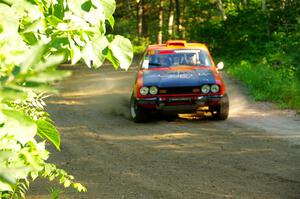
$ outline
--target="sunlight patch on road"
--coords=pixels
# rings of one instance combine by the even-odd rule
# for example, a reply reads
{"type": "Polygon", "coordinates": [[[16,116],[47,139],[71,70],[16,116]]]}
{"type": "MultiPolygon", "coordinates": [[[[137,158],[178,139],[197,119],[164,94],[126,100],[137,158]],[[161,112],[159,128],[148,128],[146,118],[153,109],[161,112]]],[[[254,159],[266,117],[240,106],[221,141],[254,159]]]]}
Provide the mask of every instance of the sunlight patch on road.
{"type": "MultiPolygon", "coordinates": [[[[289,135],[283,134],[285,135],[271,135],[266,138],[279,139],[295,138],[300,138],[300,137],[299,133],[297,136],[297,134],[293,135],[289,135]]],[[[253,138],[261,138],[266,136],[257,135],[251,136],[253,138]]]]}
{"type": "Polygon", "coordinates": [[[276,151],[273,149],[257,149],[243,148],[243,149],[236,151],[224,152],[228,154],[241,155],[248,154],[248,155],[250,154],[257,155],[257,153],[267,153],[276,151]]]}
{"type": "Polygon", "coordinates": [[[171,133],[159,135],[153,136],[154,139],[158,139],[162,140],[167,139],[180,139],[193,136],[193,134],[185,132],[181,133],[171,133]]]}
{"type": "Polygon", "coordinates": [[[101,95],[112,94],[127,94],[128,92],[129,91],[122,89],[124,90],[118,90],[114,88],[110,89],[106,89],[108,88],[104,89],[98,89],[92,90],[76,91],[72,92],[62,93],[61,96],[67,98],[85,97],[99,96],[101,95]]]}
{"type": "Polygon", "coordinates": [[[63,105],[83,105],[83,103],[78,101],[70,100],[51,100],[47,101],[48,104],[52,104],[63,105]]]}
{"type": "Polygon", "coordinates": [[[200,193],[209,195],[210,196],[213,198],[225,198],[223,199],[228,198],[235,198],[235,196],[231,194],[224,193],[224,194],[210,192],[202,191],[200,193]]]}
{"type": "Polygon", "coordinates": [[[130,136],[121,136],[107,135],[109,134],[103,135],[102,133],[101,137],[108,140],[112,140],[127,141],[153,141],[162,140],[169,139],[167,140],[174,139],[181,139],[193,136],[194,135],[186,132],[182,132],[184,133],[177,133],[159,134],[144,135],[130,136]]]}
{"type": "Polygon", "coordinates": [[[167,143],[165,144],[161,144],[154,147],[154,148],[158,149],[173,150],[178,153],[186,153],[193,154],[208,153],[218,151],[221,149],[215,145],[210,144],[198,143],[167,143]]]}

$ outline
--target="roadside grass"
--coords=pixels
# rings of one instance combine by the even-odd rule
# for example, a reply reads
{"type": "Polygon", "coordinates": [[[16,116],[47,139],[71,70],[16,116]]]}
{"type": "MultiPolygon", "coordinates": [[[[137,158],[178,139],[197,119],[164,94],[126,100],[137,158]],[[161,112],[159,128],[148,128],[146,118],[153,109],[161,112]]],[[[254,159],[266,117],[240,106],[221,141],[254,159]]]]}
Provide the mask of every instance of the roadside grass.
{"type": "Polygon", "coordinates": [[[226,64],[226,71],[232,76],[244,83],[248,88],[251,95],[258,101],[269,101],[274,102],[278,104],[280,108],[287,108],[294,109],[300,114],[300,78],[296,78],[299,74],[293,67],[277,66],[272,66],[266,63],[256,63],[248,61],[243,60],[238,62],[230,60],[226,64]]]}

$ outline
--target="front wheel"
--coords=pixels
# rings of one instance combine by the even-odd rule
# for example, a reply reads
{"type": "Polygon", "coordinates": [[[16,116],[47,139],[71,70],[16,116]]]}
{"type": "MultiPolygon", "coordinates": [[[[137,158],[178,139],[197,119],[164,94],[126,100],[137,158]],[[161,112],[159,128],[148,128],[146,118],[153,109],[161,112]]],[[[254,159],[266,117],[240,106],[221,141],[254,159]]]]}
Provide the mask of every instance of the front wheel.
{"type": "Polygon", "coordinates": [[[178,118],[178,114],[164,114],[163,117],[166,121],[170,122],[174,121],[178,118]]]}
{"type": "Polygon", "coordinates": [[[137,104],[137,101],[132,95],[130,105],[131,118],[132,118],[134,122],[139,123],[146,122],[147,120],[148,114],[147,116],[146,110],[141,107],[140,108],[137,104]]]}
{"type": "Polygon", "coordinates": [[[228,95],[225,95],[223,99],[221,101],[220,105],[214,108],[212,112],[213,119],[216,120],[226,120],[228,118],[229,112],[229,102],[228,95]]]}

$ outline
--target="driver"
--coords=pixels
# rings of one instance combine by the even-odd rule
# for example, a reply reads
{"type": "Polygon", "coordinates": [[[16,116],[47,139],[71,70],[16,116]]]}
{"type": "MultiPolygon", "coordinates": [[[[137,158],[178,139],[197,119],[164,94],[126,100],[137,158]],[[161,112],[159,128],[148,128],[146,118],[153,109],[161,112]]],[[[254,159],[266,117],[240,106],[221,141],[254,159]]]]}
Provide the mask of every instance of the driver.
{"type": "Polygon", "coordinates": [[[197,65],[197,57],[195,53],[193,54],[189,54],[187,55],[186,64],[189,65],[197,65]]]}
{"type": "Polygon", "coordinates": [[[172,59],[170,57],[166,56],[161,56],[160,59],[160,63],[162,67],[168,67],[172,65],[172,59]]]}

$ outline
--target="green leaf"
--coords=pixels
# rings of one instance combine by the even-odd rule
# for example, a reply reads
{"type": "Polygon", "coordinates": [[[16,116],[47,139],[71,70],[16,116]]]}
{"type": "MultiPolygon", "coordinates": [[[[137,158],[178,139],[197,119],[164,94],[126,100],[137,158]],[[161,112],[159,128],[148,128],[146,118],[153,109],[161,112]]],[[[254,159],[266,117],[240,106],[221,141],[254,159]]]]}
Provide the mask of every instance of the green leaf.
{"type": "Polygon", "coordinates": [[[82,5],[87,2],[85,1],[87,0],[74,0],[70,1],[67,1],[68,7],[70,10],[78,16],[79,16],[83,17],[86,12],[86,11],[82,9],[82,5]]]}
{"type": "Polygon", "coordinates": [[[63,1],[59,2],[53,6],[53,15],[58,18],[61,19],[65,18],[64,17],[64,12],[63,1]]]}
{"type": "Polygon", "coordinates": [[[49,15],[51,16],[46,17],[46,21],[48,21],[52,26],[56,27],[59,23],[63,23],[63,20],[53,15],[49,15]]]}
{"type": "Polygon", "coordinates": [[[64,59],[64,55],[60,54],[54,54],[56,55],[52,55],[48,57],[47,58],[45,61],[42,61],[32,66],[34,70],[38,72],[39,71],[41,71],[53,66],[56,66],[61,63],[64,59]]]}
{"type": "Polygon", "coordinates": [[[72,38],[69,38],[70,46],[71,47],[70,50],[71,60],[71,64],[75,64],[81,59],[81,55],[80,48],[75,45],[75,43],[72,38]]]}
{"type": "Polygon", "coordinates": [[[20,32],[22,33],[32,32],[36,32],[40,29],[42,29],[44,24],[42,23],[45,22],[41,19],[39,19],[32,22],[26,23],[21,24],[25,27],[23,27],[23,31],[20,32]]]}
{"type": "MultiPolygon", "coordinates": [[[[115,0],[100,0],[101,3],[104,11],[104,16],[105,14],[106,19],[108,19],[112,16],[115,11],[116,7],[116,3],[115,0]]],[[[94,2],[99,0],[92,0],[93,4],[95,4],[94,2]]]]}
{"type": "Polygon", "coordinates": [[[30,175],[33,181],[39,176],[38,172],[36,171],[34,171],[30,173],[30,175]]]}
{"type": "Polygon", "coordinates": [[[30,76],[26,78],[26,81],[33,82],[37,82],[41,83],[52,82],[57,80],[61,80],[71,75],[71,72],[69,71],[58,71],[52,70],[54,71],[47,71],[41,72],[35,75],[30,77],[30,76]]]}
{"type": "Polygon", "coordinates": [[[10,100],[14,100],[21,99],[26,100],[28,97],[27,93],[20,90],[15,89],[7,87],[0,89],[0,99],[3,98],[1,99],[10,100]]]}
{"type": "Polygon", "coordinates": [[[32,32],[27,32],[22,34],[21,33],[22,37],[27,44],[31,45],[35,45],[38,41],[34,33],[32,32]]]}
{"type": "Polygon", "coordinates": [[[66,48],[64,47],[68,46],[69,42],[68,37],[62,36],[58,36],[60,37],[56,37],[52,38],[52,39],[48,45],[51,48],[57,49],[66,48]]]}
{"type": "Polygon", "coordinates": [[[92,6],[92,4],[90,0],[87,1],[81,5],[81,9],[87,12],[89,12],[92,6]]]}
{"type": "Polygon", "coordinates": [[[129,67],[132,61],[133,57],[133,49],[130,40],[122,36],[117,35],[110,44],[109,47],[109,48],[112,52],[114,57],[117,58],[120,64],[120,68],[125,69],[127,70],[129,67]]]}
{"type": "Polygon", "coordinates": [[[115,20],[113,16],[110,16],[108,19],[109,25],[110,23],[111,28],[114,28],[115,20]]]}
{"type": "Polygon", "coordinates": [[[120,64],[120,63],[117,58],[115,58],[110,48],[109,50],[108,48],[107,52],[106,57],[113,65],[115,69],[119,69],[118,68],[120,64]]]}
{"type": "Polygon", "coordinates": [[[74,183],[73,186],[77,191],[82,192],[86,192],[87,191],[86,187],[83,186],[79,183],[74,183]]]}
{"type": "Polygon", "coordinates": [[[20,62],[20,66],[22,66],[22,71],[26,71],[32,66],[37,63],[42,59],[43,53],[45,46],[43,44],[39,43],[39,44],[34,45],[29,51],[25,53],[25,55],[27,58],[21,64],[20,62]]]}
{"type": "Polygon", "coordinates": [[[19,24],[19,20],[18,16],[13,9],[9,6],[2,3],[0,5],[0,23],[2,27],[3,32],[10,33],[8,34],[14,35],[18,33],[19,24]]]}
{"type": "Polygon", "coordinates": [[[66,187],[69,187],[71,185],[71,181],[67,179],[66,179],[63,184],[65,188],[66,187]]]}
{"type": "Polygon", "coordinates": [[[108,45],[109,44],[106,38],[107,37],[100,35],[102,36],[95,36],[92,40],[91,42],[87,43],[87,44],[83,50],[82,53],[82,57],[87,65],[89,67],[93,66],[93,67],[97,68],[101,66],[103,63],[105,59],[105,57],[102,52],[108,45]]]}
{"type": "Polygon", "coordinates": [[[0,175],[0,192],[5,191],[11,191],[13,190],[12,188],[14,184],[15,186],[16,180],[16,179],[12,177],[13,175],[11,172],[9,175],[9,170],[5,169],[4,169],[0,167],[1,170],[0,175]]]}
{"type": "Polygon", "coordinates": [[[8,135],[13,135],[15,139],[19,141],[22,145],[24,145],[28,142],[33,140],[35,135],[37,131],[37,127],[35,123],[32,119],[25,115],[21,112],[15,110],[7,109],[2,109],[1,111],[5,117],[4,122],[5,124],[1,130],[1,132],[3,132],[8,135]]]}
{"type": "Polygon", "coordinates": [[[60,150],[60,135],[55,126],[51,123],[45,120],[42,120],[40,119],[36,121],[38,129],[38,135],[43,138],[45,138],[52,142],[55,147],[59,150],[60,150]]]}
{"type": "MultiPolygon", "coordinates": [[[[48,84],[37,82],[26,82],[21,86],[14,84],[10,84],[6,87],[8,87],[12,89],[19,90],[21,92],[34,92],[38,93],[47,92],[55,93],[56,91],[57,90],[48,84]]],[[[27,98],[18,98],[24,100],[27,98]]]]}
{"type": "Polygon", "coordinates": [[[18,76],[19,75],[21,71],[21,67],[19,66],[14,66],[13,71],[12,72],[13,76],[18,76]]]}

